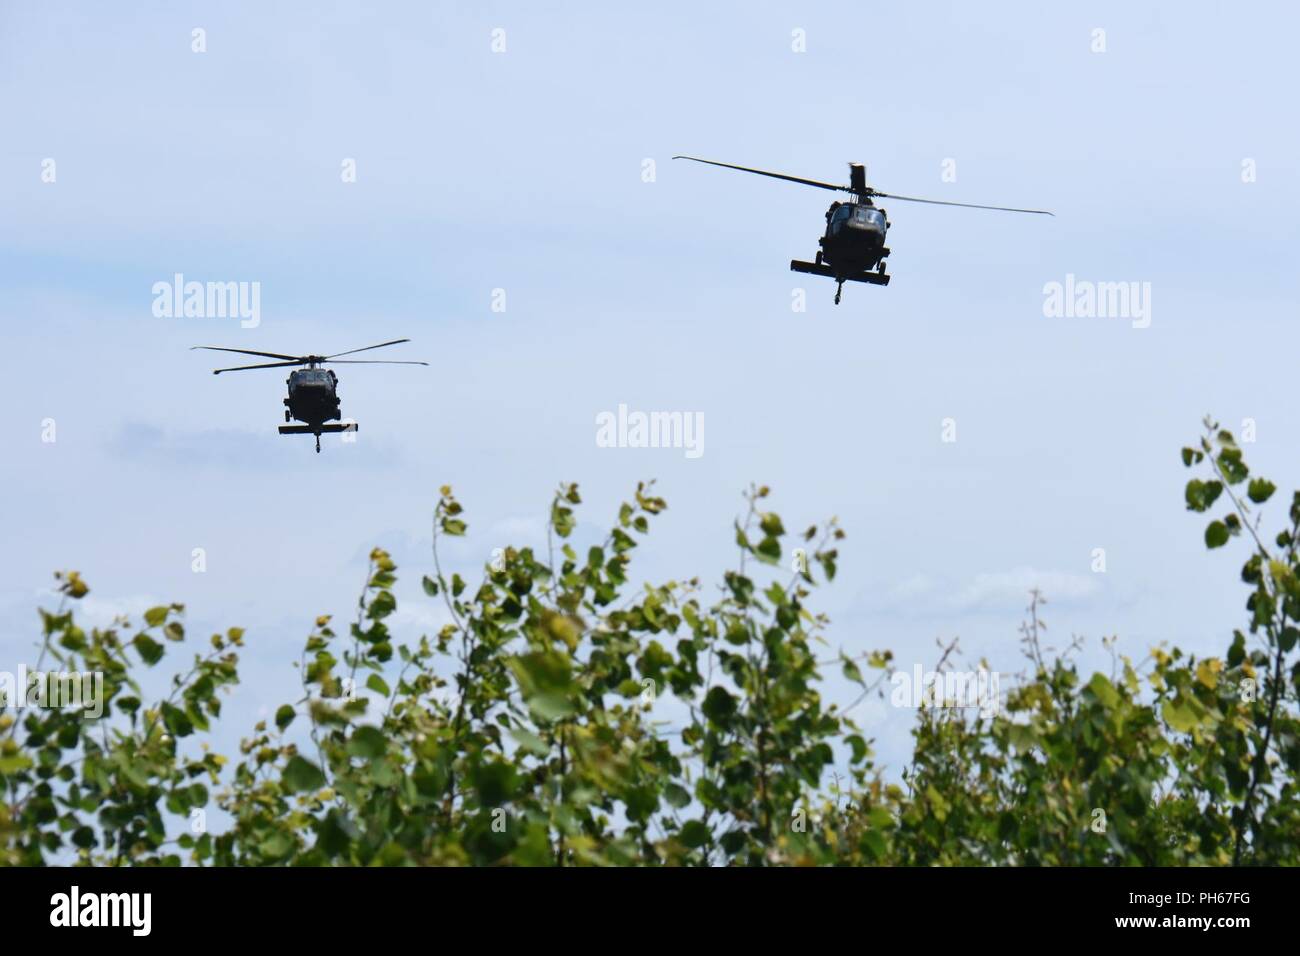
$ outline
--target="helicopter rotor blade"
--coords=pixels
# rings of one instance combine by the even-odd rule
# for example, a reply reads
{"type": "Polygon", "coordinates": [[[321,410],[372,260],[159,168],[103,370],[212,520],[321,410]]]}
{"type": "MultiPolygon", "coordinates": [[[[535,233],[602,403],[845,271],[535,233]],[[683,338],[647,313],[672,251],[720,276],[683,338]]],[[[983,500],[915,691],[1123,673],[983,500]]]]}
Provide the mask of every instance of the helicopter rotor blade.
{"type": "Polygon", "coordinates": [[[224,372],[240,370],[275,368],[297,366],[307,364],[307,360],[296,360],[283,362],[234,367],[214,370],[214,375],[224,372]]]}
{"type": "Polygon", "coordinates": [[[870,196],[922,203],[1000,211],[1005,211],[1054,216],[1051,212],[1043,210],[1027,209],[936,200],[904,196],[871,190],[870,196]]]}
{"type": "Polygon", "coordinates": [[[332,356],[327,356],[324,358],[331,359],[335,357],[388,346],[403,343],[411,341],[407,338],[387,342],[352,350],[346,351],[342,353],[336,353],[332,356]]]}
{"type": "Polygon", "coordinates": [[[416,361],[374,360],[325,359],[323,364],[403,364],[428,366],[429,362],[416,361]]]}
{"type": "Polygon", "coordinates": [[[730,164],[687,156],[673,156],[672,159],[685,159],[731,169],[748,172],[791,182],[837,191],[853,192],[850,187],[822,182],[753,168],[730,164]]]}
{"type": "Polygon", "coordinates": [[[302,358],[301,356],[293,356],[274,353],[233,348],[204,346],[192,347],[191,350],[197,350],[201,349],[223,351],[238,353],[256,356],[289,360],[296,360],[302,358]]]}

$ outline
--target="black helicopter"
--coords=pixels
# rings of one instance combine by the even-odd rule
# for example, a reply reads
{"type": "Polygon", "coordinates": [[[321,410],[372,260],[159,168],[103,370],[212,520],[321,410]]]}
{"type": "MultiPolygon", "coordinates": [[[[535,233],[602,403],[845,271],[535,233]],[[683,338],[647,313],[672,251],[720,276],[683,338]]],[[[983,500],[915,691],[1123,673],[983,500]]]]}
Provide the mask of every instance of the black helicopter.
{"type": "Polygon", "coordinates": [[[218,369],[213,374],[238,370],[288,367],[306,365],[304,369],[293,371],[286,380],[289,396],[284,399],[286,423],[296,419],[307,424],[278,426],[280,434],[314,434],[316,439],[316,453],[321,451],[320,439],[321,433],[336,433],[356,430],[357,424],[340,422],[341,405],[337,390],[338,379],[333,371],[319,367],[325,364],[392,364],[429,365],[422,361],[351,360],[338,357],[406,342],[410,339],[399,339],[328,356],[317,355],[295,356],[233,348],[202,346],[192,348],[231,352],[284,360],[278,362],[218,369]]]}
{"type": "Polygon", "coordinates": [[[854,202],[833,202],[826,214],[827,226],[814,262],[791,260],[791,270],[834,278],[838,284],[834,302],[839,305],[844,281],[858,281],[881,285],[890,283],[884,259],[891,253],[884,243],[890,223],[884,210],[873,205],[873,197],[970,208],[1052,215],[1048,211],[983,205],[900,196],[878,191],[866,184],[865,165],[850,162],[850,186],[842,186],[746,167],[687,156],[674,156],[673,159],[684,159],[747,172],[820,188],[851,193],[854,202]]]}

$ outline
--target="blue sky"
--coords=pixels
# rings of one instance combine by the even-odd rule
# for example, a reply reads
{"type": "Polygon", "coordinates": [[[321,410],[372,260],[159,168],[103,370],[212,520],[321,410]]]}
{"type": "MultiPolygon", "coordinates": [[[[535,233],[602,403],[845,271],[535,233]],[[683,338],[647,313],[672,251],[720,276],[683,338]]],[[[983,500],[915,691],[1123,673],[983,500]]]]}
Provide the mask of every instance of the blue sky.
{"type": "MultiPolygon", "coordinates": [[[[181,600],[198,635],[237,623],[249,629],[243,684],[228,709],[230,740],[297,692],[291,662],[314,615],[351,609],[371,545],[390,547],[402,570],[400,621],[409,640],[443,619],[419,591],[437,486],[450,482],[468,508],[472,534],[450,557],[465,572],[506,543],[536,544],[552,488],[578,480],[586,497],[579,537],[595,537],[640,478],[656,478],[669,506],[636,565],[644,578],[717,577],[734,555],[729,527],[749,481],[767,483],[789,527],[837,515],[847,532],[838,580],[821,594],[835,649],[892,648],[901,666],[935,661],[935,638],[953,638],[1003,671],[1020,667],[1016,628],[1031,585],[1045,588],[1052,635],[1080,634],[1099,665],[1103,634],[1139,659],[1158,640],[1219,653],[1242,618],[1241,553],[1203,553],[1202,522],[1183,511],[1178,447],[1195,437],[1203,414],[1258,424],[1247,458],[1286,491],[1300,482],[1300,410],[1294,400],[1297,230],[1296,11],[1279,4],[654,3],[9,4],[0,9],[0,301],[6,337],[0,368],[4,548],[0,550],[0,668],[13,670],[30,648],[52,569],[78,567],[92,586],[92,617],[181,600]],[[671,160],[676,152],[841,181],[852,159],[886,192],[1052,209],[1056,219],[889,203],[892,286],[849,288],[836,308],[832,282],[788,272],[789,259],[812,257],[829,193],[671,160]],[[355,445],[277,437],[284,380],[279,370],[215,377],[199,343],[288,352],[333,352],[410,336],[390,357],[428,359],[431,368],[340,367],[343,410],[362,426],[355,445]],[[261,322],[153,316],[151,286],[179,272],[194,280],[260,282],[261,322]],[[705,451],[597,448],[595,416],[618,408],[703,412],[705,451]],[[1043,286],[1066,278],[1151,283],[1152,322],[1043,316],[1043,286]],[[191,572],[193,548],[206,549],[208,572],[191,572]],[[943,419],[956,420],[957,442],[940,441],[943,419]],[[807,311],[791,311],[793,289],[807,289],[807,311]],[[191,51],[193,29],[206,30],[206,53],[191,51]],[[356,160],[357,182],[340,181],[346,158],[356,160]],[[42,421],[53,418],[58,441],[42,442],[42,421]]],[[[886,758],[900,760],[910,715],[862,708],[886,758]]]]}

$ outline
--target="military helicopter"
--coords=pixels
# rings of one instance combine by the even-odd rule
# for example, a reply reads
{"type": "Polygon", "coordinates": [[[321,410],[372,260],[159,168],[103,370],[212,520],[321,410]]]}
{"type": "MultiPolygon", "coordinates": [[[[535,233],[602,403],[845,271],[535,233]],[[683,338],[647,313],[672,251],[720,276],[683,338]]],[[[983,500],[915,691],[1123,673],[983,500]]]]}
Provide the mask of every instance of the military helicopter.
{"type": "Polygon", "coordinates": [[[847,192],[853,196],[853,202],[833,202],[826,214],[827,226],[814,262],[791,260],[791,270],[834,278],[838,284],[834,302],[839,305],[844,281],[858,281],[886,286],[891,278],[885,271],[890,250],[884,245],[889,222],[885,210],[872,205],[874,197],[960,207],[1050,215],[1048,211],[983,205],[909,197],[881,192],[866,184],[866,173],[864,164],[850,163],[850,185],[843,186],[752,168],[687,156],[674,156],[673,159],[683,159],[738,170],[825,189],[847,192]]]}
{"type": "Polygon", "coordinates": [[[390,364],[429,365],[421,361],[365,360],[341,359],[342,356],[407,342],[410,339],[399,339],[328,356],[318,355],[295,356],[233,348],[202,346],[192,348],[239,353],[283,360],[278,362],[216,369],[214,375],[229,371],[300,366],[308,367],[292,371],[286,381],[289,396],[284,399],[286,423],[296,419],[307,424],[279,426],[279,434],[313,434],[316,439],[316,453],[321,451],[320,439],[321,433],[337,433],[357,429],[356,424],[339,422],[341,409],[337,389],[338,381],[334,371],[318,367],[325,364],[390,364]]]}

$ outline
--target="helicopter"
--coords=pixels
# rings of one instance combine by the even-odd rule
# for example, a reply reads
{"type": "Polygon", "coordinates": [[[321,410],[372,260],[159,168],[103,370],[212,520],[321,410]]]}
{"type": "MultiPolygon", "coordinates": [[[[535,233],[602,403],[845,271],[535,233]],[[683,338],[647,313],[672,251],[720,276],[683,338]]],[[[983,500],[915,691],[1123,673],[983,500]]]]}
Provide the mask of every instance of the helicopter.
{"type": "Polygon", "coordinates": [[[316,453],[321,451],[320,436],[324,433],[335,433],[357,430],[356,423],[340,421],[341,407],[337,389],[338,381],[335,371],[319,367],[325,364],[388,364],[429,365],[421,361],[363,360],[342,359],[342,356],[407,342],[410,339],[400,339],[330,355],[295,356],[225,347],[199,346],[191,348],[239,353],[283,360],[278,362],[216,369],[214,375],[230,371],[298,366],[308,366],[291,372],[286,380],[289,395],[284,399],[286,423],[295,419],[307,424],[279,426],[279,434],[313,434],[316,439],[316,453]]]}
{"type": "Polygon", "coordinates": [[[890,250],[885,245],[887,230],[891,224],[884,209],[874,206],[873,197],[960,207],[1049,215],[1055,214],[1042,210],[980,205],[903,196],[881,192],[867,185],[865,165],[850,162],[850,185],[844,186],[689,156],[674,156],[673,160],[682,159],[743,171],[810,186],[849,193],[854,199],[850,202],[833,202],[826,214],[827,225],[814,262],[791,260],[790,270],[835,278],[837,285],[834,302],[839,305],[844,281],[856,281],[887,286],[891,277],[885,270],[890,250]]]}

